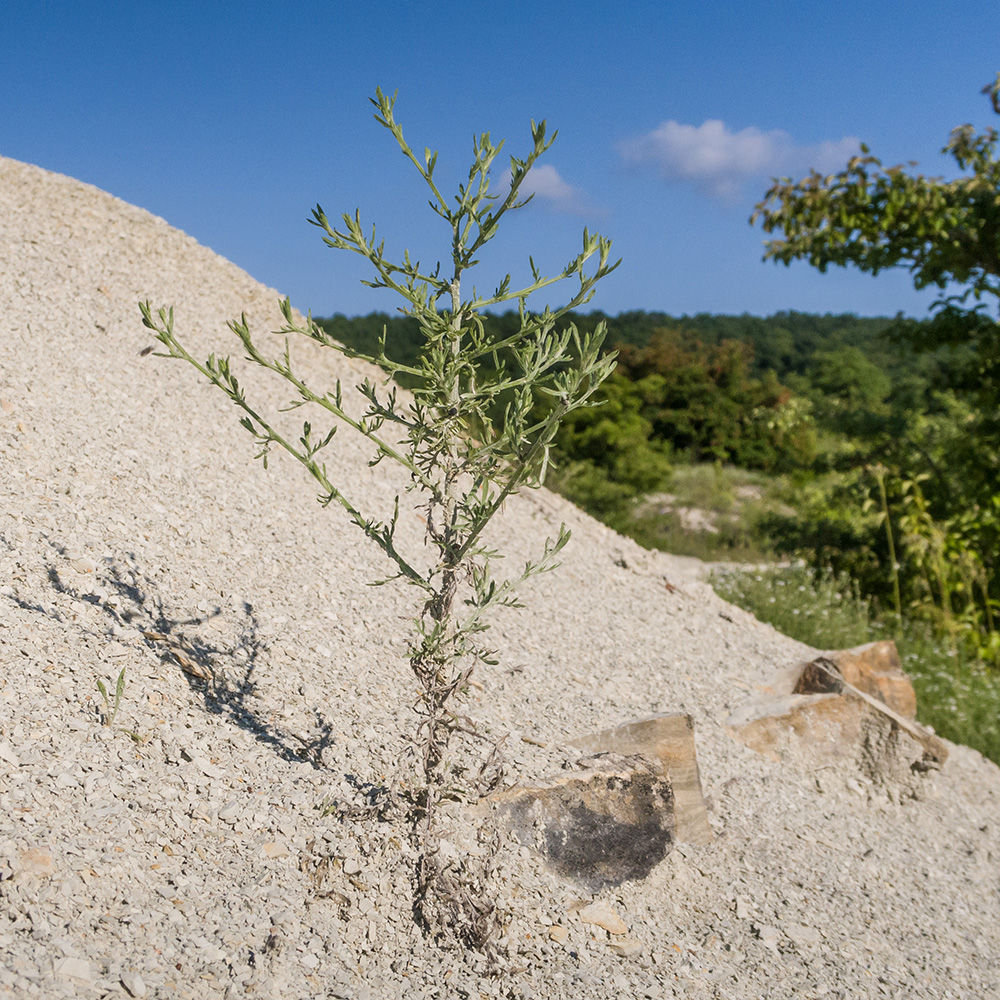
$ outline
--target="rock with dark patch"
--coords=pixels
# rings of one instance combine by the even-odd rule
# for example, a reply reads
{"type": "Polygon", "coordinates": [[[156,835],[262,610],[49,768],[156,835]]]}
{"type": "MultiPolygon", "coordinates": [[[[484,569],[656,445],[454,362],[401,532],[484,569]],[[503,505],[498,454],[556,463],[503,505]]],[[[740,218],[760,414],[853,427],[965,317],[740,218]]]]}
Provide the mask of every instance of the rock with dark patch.
{"type": "Polygon", "coordinates": [[[530,786],[503,792],[494,799],[497,811],[519,841],[538,852],[553,871],[593,892],[645,877],[674,848],[676,825],[672,785],[660,762],[640,755],[599,753],[579,761],[576,769],[530,786]]]}
{"type": "Polygon", "coordinates": [[[570,744],[584,750],[613,752],[623,754],[639,754],[659,761],[669,776],[675,800],[676,834],[678,842],[702,845],[710,843],[715,837],[708,820],[695,749],[693,720],[689,714],[676,715],[662,715],[639,720],[573,740],[570,744]]]}

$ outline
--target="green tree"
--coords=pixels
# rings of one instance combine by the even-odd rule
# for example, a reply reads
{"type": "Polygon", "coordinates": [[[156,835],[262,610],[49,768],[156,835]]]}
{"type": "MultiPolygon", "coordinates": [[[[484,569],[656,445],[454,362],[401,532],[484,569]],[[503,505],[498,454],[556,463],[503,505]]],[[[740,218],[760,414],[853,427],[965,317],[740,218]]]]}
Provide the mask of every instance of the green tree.
{"type": "MultiPolygon", "coordinates": [[[[864,144],[842,172],[826,177],[814,171],[798,183],[786,178],[776,181],[750,218],[769,234],[781,230],[782,237],[766,241],[764,257],[787,264],[802,259],[824,272],[831,266],[854,266],[873,275],[892,267],[908,267],[916,289],[935,286],[945,291],[951,283],[965,286],[959,294],[943,296],[936,304],[936,324],[924,332],[917,346],[929,346],[928,331],[937,343],[973,343],[978,349],[981,374],[990,376],[993,385],[981,385],[995,401],[1000,370],[1000,340],[996,322],[983,313],[984,299],[1000,306],[1000,162],[997,158],[997,130],[990,128],[978,133],[968,124],[955,128],[942,152],[952,155],[962,174],[950,180],[909,172],[900,165],[885,168],[864,144]]],[[[1000,114],[1000,73],[995,82],[983,89],[990,97],[994,111],[1000,114]]]]}
{"type": "Polygon", "coordinates": [[[559,465],[551,483],[571,500],[596,516],[615,526],[623,526],[632,503],[638,497],[665,486],[670,474],[669,449],[664,442],[653,439],[653,426],[642,414],[644,402],[639,387],[622,374],[615,372],[602,385],[594,397],[603,405],[575,411],[564,419],[556,438],[554,451],[559,465]]]}
{"type": "MultiPolygon", "coordinates": [[[[996,609],[1000,606],[996,510],[1000,508],[1000,294],[1000,161],[997,157],[997,130],[956,127],[942,151],[951,155],[962,173],[951,179],[914,174],[900,165],[885,168],[865,145],[840,173],[824,177],[815,171],[801,181],[777,180],[750,217],[768,233],[783,234],[766,242],[764,257],[787,264],[802,258],[824,273],[829,266],[853,266],[874,275],[887,268],[908,267],[916,288],[941,288],[930,322],[897,321],[891,335],[920,350],[947,349],[949,357],[939,370],[947,379],[936,395],[937,412],[924,419],[911,416],[903,433],[895,432],[887,497],[902,519],[903,565],[913,567],[912,590],[921,574],[927,581],[924,608],[937,601],[941,619],[951,628],[960,613],[981,656],[997,659],[996,609]]],[[[819,359],[815,375],[839,396],[853,393],[858,410],[877,415],[883,385],[853,359],[841,355],[819,359]],[[854,373],[834,370],[851,361],[854,373]]],[[[984,91],[1000,115],[1000,74],[984,91]]],[[[860,552],[866,528],[851,543],[860,552]]]]}
{"type": "Polygon", "coordinates": [[[619,371],[632,379],[643,401],[642,415],[651,423],[653,437],[694,460],[726,461],[748,468],[774,469],[786,463],[799,464],[802,458],[782,422],[777,418],[791,397],[771,371],[756,379],[752,374],[753,347],[748,343],[725,339],[717,344],[707,344],[682,329],[658,329],[644,348],[620,345],[619,371]]]}

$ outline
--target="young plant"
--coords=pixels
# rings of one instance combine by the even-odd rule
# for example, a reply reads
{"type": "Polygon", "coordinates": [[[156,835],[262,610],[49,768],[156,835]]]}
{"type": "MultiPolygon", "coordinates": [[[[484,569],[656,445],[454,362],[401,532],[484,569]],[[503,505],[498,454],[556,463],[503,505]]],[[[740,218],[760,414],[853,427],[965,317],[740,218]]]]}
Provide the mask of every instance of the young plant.
{"type": "Polygon", "coordinates": [[[125,690],[125,668],[123,668],[118,676],[113,702],[109,695],[106,687],[101,679],[97,679],[97,688],[102,697],[103,705],[103,724],[109,728],[113,727],[125,690]]]}
{"type": "MultiPolygon", "coordinates": [[[[374,118],[389,131],[431,192],[430,206],[450,230],[450,261],[426,270],[405,251],[401,261],[390,262],[373,230],[366,236],[358,213],[343,215],[338,228],[317,205],[311,222],[321,228],[326,245],[364,256],[375,271],[369,287],[392,289],[405,301],[401,312],[418,320],[424,348],[417,364],[394,361],[384,337],[374,356],[349,351],[310,319],[298,323],[286,298],[281,307],[286,323],[278,332],[286,337],[283,357],[270,359],[254,343],[245,317],[230,324],[251,361],[283,377],[297,393],[290,407],[310,405],[333,417],[332,427],[317,434],[307,420],[297,441],[249,404],[227,358],[194,359],[176,338],[172,312],[142,304],[143,321],[172,357],[187,360],[243,410],[242,425],[257,441],[266,467],[269,448],[277,444],[301,462],[321,485],[320,504],[336,503],[396,567],[395,577],[417,588],[420,604],[409,649],[409,665],[419,689],[415,740],[420,765],[412,818],[419,851],[417,909],[428,927],[477,946],[487,944],[495,918],[483,884],[486,874],[441,859],[438,810],[443,798],[455,792],[446,754],[453,738],[482,739],[474,724],[457,713],[456,702],[478,662],[494,663],[480,639],[495,608],[518,607],[517,588],[529,577],[552,569],[570,534],[564,527],[518,575],[494,578],[492,561],[500,554],[486,546],[482,533],[510,496],[543,482],[555,435],[565,415],[593,403],[593,393],[614,368],[613,356],[601,354],[604,328],[582,337],[573,325],[556,329],[563,315],[591,300],[596,283],[618,265],[609,261],[611,242],[584,229],[582,250],[557,275],[545,276],[530,257],[531,281],[517,288],[508,273],[489,295],[464,281],[507,214],[530,201],[518,193],[534,163],[552,145],[544,122],[532,125],[532,147],[525,159],[509,158],[509,179],[497,193],[491,192],[491,170],[502,148],[487,132],[473,138],[473,164],[452,202],[441,193],[434,175],[438,153],[414,154],[394,116],[395,98],[376,90],[374,118]],[[406,470],[424,516],[432,558],[397,548],[398,495],[392,512],[366,512],[334,484],[317,455],[331,444],[339,424],[346,424],[374,446],[372,466],[388,458],[406,470]],[[360,418],[347,413],[339,380],[331,391],[315,392],[293,368],[287,335],[301,334],[328,348],[369,361],[386,377],[380,385],[367,378],[356,388],[367,404],[360,418]],[[490,337],[481,321],[482,312],[516,302],[521,325],[515,334],[490,337]],[[564,306],[529,312],[528,297],[563,279],[574,279],[577,287],[564,306]],[[413,395],[403,397],[389,381],[402,373],[410,377],[413,395]],[[548,403],[539,417],[536,402],[542,396],[548,403]]],[[[463,789],[465,795],[485,795],[503,778],[496,743],[463,789]]]]}
{"type": "MultiPolygon", "coordinates": [[[[102,720],[103,724],[109,728],[113,727],[124,696],[126,681],[126,668],[123,667],[118,676],[113,699],[109,696],[107,688],[102,680],[98,679],[96,684],[103,701],[102,720]]],[[[142,743],[146,740],[133,730],[121,730],[136,743],[142,743]]]]}

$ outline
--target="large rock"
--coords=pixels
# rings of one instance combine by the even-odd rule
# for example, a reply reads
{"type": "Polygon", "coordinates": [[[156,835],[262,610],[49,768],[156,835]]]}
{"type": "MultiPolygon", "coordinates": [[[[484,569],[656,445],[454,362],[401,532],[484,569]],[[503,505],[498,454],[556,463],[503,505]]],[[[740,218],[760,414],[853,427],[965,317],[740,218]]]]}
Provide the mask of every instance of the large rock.
{"type": "Polygon", "coordinates": [[[669,776],[674,795],[677,842],[702,845],[712,841],[715,836],[708,819],[696,756],[693,719],[688,715],[662,715],[636,721],[573,740],[570,745],[593,752],[606,751],[629,755],[637,754],[659,761],[669,776]]]}
{"type": "Polygon", "coordinates": [[[492,800],[498,814],[519,841],[538,852],[553,871],[594,893],[626,881],[642,879],[671,852],[675,841],[674,797],[670,779],[659,762],[640,755],[599,753],[577,762],[577,768],[527,787],[519,787],[496,795],[492,800]]]}
{"type": "Polygon", "coordinates": [[[832,663],[842,680],[855,689],[877,699],[905,718],[914,719],[916,715],[916,698],[913,686],[905,673],[894,641],[884,640],[841,651],[829,652],[802,667],[799,678],[793,689],[793,693],[802,694],[829,692],[839,693],[842,688],[831,676],[830,670],[824,665],[824,661],[832,663]]]}
{"type": "Polygon", "coordinates": [[[812,767],[849,759],[858,761],[874,776],[894,771],[904,759],[912,771],[942,765],[947,757],[947,748],[937,737],[914,721],[916,701],[912,686],[902,670],[894,642],[881,641],[852,649],[827,653],[789,671],[781,671],[761,684],[758,694],[734,711],[727,723],[730,734],[741,743],[776,760],[792,759],[812,767]]]}

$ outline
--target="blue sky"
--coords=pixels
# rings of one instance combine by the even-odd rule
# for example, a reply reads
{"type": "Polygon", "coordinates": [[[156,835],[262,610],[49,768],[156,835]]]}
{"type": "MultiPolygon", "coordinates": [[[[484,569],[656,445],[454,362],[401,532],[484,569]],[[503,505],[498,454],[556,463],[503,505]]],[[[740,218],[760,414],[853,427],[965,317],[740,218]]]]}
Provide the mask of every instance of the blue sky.
{"type": "Polygon", "coordinates": [[[905,272],[870,276],[761,263],[762,233],[746,223],[772,176],[839,169],[861,140],[888,164],[915,159],[926,173],[949,173],[951,162],[938,153],[953,125],[996,125],[980,89],[1000,71],[1000,6],[994,0],[804,3],[800,0],[535,3],[241,2],[111,3],[100,0],[7,0],[0,8],[0,153],[84,180],[161,216],[318,315],[394,310],[393,296],[362,287],[363,261],[325,247],[306,217],[318,201],[332,218],[357,208],[396,254],[406,247],[426,262],[448,254],[448,230],[429,209],[420,178],[371,116],[374,89],[399,90],[396,114],[413,146],[440,149],[437,180],[449,190],[467,174],[473,133],[488,130],[517,155],[528,151],[530,119],[545,119],[560,136],[535,173],[538,195],[483,257],[476,284],[491,288],[505,272],[526,275],[528,253],[552,272],[577,252],[584,225],[611,238],[623,264],[600,287],[592,305],[613,314],[626,309],[765,314],[784,309],[869,315],[924,314],[935,295],[914,292],[905,272]]]}

